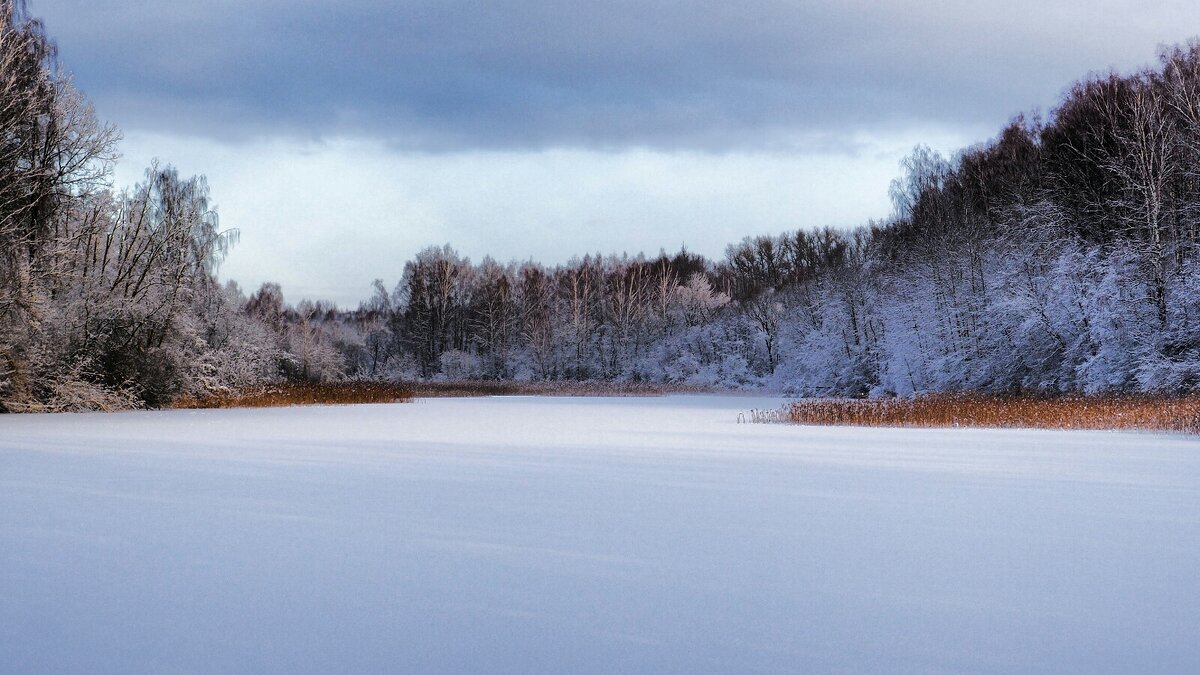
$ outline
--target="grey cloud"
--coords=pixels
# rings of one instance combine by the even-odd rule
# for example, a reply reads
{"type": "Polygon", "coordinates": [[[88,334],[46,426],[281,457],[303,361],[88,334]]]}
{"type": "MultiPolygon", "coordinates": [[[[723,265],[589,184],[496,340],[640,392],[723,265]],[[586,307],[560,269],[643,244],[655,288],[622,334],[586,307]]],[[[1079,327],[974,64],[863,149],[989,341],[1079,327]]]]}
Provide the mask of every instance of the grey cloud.
{"type": "Polygon", "coordinates": [[[124,127],[229,140],[275,135],[318,138],[336,135],[370,135],[402,148],[444,149],[637,146],[716,149],[771,146],[898,126],[933,125],[989,130],[1016,112],[1052,103],[1064,86],[1088,71],[1151,61],[1156,43],[1183,40],[1200,13],[1185,2],[1141,9],[1133,2],[1102,2],[1059,9],[1037,2],[913,4],[857,1],[826,4],[764,0],[563,2],[544,0],[386,2],[379,0],[329,2],[266,0],[143,3],[130,0],[31,0],[31,12],[44,16],[68,66],[104,116],[124,127]]]}

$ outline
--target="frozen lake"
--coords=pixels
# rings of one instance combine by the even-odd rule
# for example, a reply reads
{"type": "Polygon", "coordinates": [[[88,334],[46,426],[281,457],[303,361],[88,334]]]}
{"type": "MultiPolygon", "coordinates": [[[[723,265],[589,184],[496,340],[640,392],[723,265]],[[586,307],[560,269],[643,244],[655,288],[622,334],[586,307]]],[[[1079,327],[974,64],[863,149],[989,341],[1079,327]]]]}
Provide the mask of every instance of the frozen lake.
{"type": "Polygon", "coordinates": [[[779,399],[676,395],[649,399],[496,398],[431,400],[402,405],[0,417],[0,672],[388,672],[1117,671],[1200,671],[1200,441],[1182,436],[1080,432],[848,429],[737,425],[738,411],[779,405],[779,399]]]}

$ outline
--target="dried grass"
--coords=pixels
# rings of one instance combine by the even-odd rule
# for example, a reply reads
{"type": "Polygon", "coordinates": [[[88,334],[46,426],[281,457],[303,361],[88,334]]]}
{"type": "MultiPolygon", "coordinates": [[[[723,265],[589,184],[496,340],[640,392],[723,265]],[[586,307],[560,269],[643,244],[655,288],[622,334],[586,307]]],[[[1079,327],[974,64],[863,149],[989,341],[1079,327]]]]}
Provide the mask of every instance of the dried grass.
{"type": "Polygon", "coordinates": [[[1200,396],[1061,397],[1057,398],[1010,397],[990,397],[975,395],[931,395],[909,399],[813,399],[798,401],[774,411],[752,411],[744,420],[754,422],[787,422],[796,424],[913,427],[975,427],[1162,431],[1200,433],[1200,396]]]}
{"type": "Polygon", "coordinates": [[[640,383],[610,383],[478,381],[428,382],[382,382],[357,381],[322,384],[308,383],[286,384],[198,397],[186,396],[178,399],[169,407],[186,409],[217,408],[266,407],[407,402],[415,398],[472,397],[514,395],[565,396],[656,396],[672,393],[705,391],[701,388],[640,383]]]}
{"type": "Polygon", "coordinates": [[[342,383],[292,383],[200,397],[181,397],[169,407],[193,409],[277,407],[305,405],[337,405],[391,403],[412,401],[413,393],[410,386],[403,384],[368,382],[346,382],[342,383]]]}

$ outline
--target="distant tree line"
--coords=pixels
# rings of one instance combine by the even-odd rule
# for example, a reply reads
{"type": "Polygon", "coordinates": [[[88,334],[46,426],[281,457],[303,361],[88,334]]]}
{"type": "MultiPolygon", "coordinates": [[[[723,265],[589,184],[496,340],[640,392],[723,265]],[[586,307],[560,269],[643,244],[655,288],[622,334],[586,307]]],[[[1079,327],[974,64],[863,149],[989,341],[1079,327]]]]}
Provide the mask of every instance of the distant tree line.
{"type": "Polygon", "coordinates": [[[1131,75],[1105,74],[1076,83],[1046,121],[1020,115],[991,141],[947,158],[922,146],[906,158],[890,192],[895,213],[850,232],[826,228],[744,239],[715,261],[687,251],[653,256],[588,255],[555,267],[529,262],[469,261],[448,246],[427,248],[406,264],[395,287],[377,280],[371,298],[352,311],[309,300],[289,305],[275,283],[248,294],[216,279],[217,268],[236,239],[236,231],[220,228],[203,178],[184,178],[168,166],[151,165],[140,184],[119,191],[110,184],[118,131],[101,123],[58,64],[53,42],[15,0],[0,3],[0,410],[89,410],[165,404],[175,399],[286,381],[419,378],[567,381],[641,381],[733,387],[769,387],[800,395],[880,396],[949,391],[1032,393],[1181,392],[1200,389],[1200,243],[1200,42],[1162,50],[1158,66],[1131,75]]]}
{"type": "Polygon", "coordinates": [[[342,349],[349,372],[398,373],[416,377],[642,380],[745,387],[768,386],[803,395],[875,396],[950,391],[1051,394],[1195,391],[1200,385],[1200,276],[1197,262],[1200,215],[1200,42],[1162,50],[1158,67],[1126,76],[1110,73],[1075,83],[1046,122],[1019,115],[991,141],[947,158],[922,146],[906,158],[890,192],[896,210],[890,219],[847,232],[828,228],[744,239],[715,262],[685,251],[653,258],[588,256],[551,269],[534,263],[472,265],[448,247],[426,249],[409,264],[393,293],[377,283],[375,298],[356,313],[329,317],[328,326],[367,321],[370,330],[345,332],[371,347],[342,349]]]}

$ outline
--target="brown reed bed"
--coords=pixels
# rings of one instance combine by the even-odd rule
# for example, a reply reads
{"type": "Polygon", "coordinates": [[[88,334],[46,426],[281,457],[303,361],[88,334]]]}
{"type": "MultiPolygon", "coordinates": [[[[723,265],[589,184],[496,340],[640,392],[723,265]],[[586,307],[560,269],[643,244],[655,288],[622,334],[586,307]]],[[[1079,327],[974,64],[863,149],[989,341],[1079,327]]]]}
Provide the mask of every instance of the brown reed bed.
{"type": "Polygon", "coordinates": [[[474,397],[517,395],[561,396],[657,396],[674,393],[707,391],[701,388],[644,383],[586,382],[523,382],[499,381],[386,382],[355,381],[331,383],[289,383],[198,397],[186,396],[178,399],[169,407],[188,409],[295,406],[300,405],[338,405],[407,402],[417,398],[474,397]]]}
{"type": "Polygon", "coordinates": [[[1073,396],[1049,398],[1025,397],[997,397],[947,394],[922,396],[909,399],[809,399],[797,401],[773,411],[752,411],[743,418],[749,422],[781,422],[798,424],[894,427],[967,427],[1163,431],[1200,434],[1200,396],[1128,396],[1094,397],[1073,396]]]}
{"type": "Polygon", "coordinates": [[[337,383],[288,383],[200,397],[185,396],[176,400],[170,407],[193,409],[278,407],[308,405],[340,405],[390,403],[411,401],[414,397],[412,387],[401,383],[359,382],[341,382],[337,383]]]}

